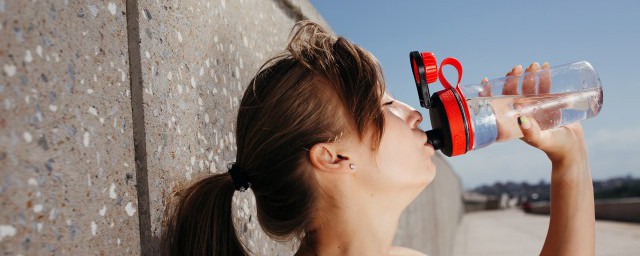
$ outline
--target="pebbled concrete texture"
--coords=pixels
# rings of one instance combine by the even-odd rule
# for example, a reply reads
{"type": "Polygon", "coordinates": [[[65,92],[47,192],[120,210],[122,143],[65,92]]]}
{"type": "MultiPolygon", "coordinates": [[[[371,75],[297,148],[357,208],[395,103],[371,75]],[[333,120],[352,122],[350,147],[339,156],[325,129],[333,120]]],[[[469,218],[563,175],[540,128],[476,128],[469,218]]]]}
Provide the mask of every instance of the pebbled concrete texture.
{"type": "Polygon", "coordinates": [[[139,252],[136,177],[132,140],[131,115],[126,19],[124,12],[125,1],[12,1],[0,0],[0,250],[3,255],[68,255],[78,251],[84,254],[135,254],[139,252]]]}

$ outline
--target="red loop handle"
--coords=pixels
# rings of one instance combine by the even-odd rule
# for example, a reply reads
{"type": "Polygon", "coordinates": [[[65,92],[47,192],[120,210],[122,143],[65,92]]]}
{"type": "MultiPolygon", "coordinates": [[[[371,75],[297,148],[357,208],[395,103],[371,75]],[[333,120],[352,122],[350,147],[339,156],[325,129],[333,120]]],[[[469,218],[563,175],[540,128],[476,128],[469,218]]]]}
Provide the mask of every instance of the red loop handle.
{"type": "Polygon", "coordinates": [[[448,57],[443,60],[440,65],[440,68],[438,72],[438,76],[440,80],[441,83],[445,89],[451,89],[452,87],[451,85],[443,75],[442,70],[445,65],[451,65],[457,70],[458,74],[458,80],[456,84],[456,88],[457,87],[461,81],[463,70],[461,63],[456,59],[451,57],[448,57]]]}
{"type": "MultiPolygon", "coordinates": [[[[468,143],[461,143],[466,141],[466,138],[455,139],[451,138],[454,142],[454,150],[452,154],[453,155],[463,154],[473,149],[474,145],[474,133],[469,109],[464,95],[461,90],[459,85],[462,79],[463,69],[461,64],[457,59],[450,57],[443,59],[440,65],[440,69],[438,71],[438,76],[442,85],[446,91],[451,89],[456,91],[460,97],[461,111],[464,111],[464,116],[466,116],[466,124],[469,139],[468,143]],[[454,67],[458,73],[458,80],[454,89],[443,75],[442,70],[445,65],[450,65],[454,67]]],[[[458,131],[457,133],[452,130],[452,136],[461,136],[461,134],[465,134],[465,132],[462,128],[464,127],[464,123],[461,118],[453,118],[453,121],[458,121],[453,123],[451,117],[463,117],[457,112],[450,115],[448,110],[447,113],[452,123],[452,127],[457,127],[458,131]],[[461,126],[460,122],[463,122],[461,126]]],[[[452,106],[448,108],[457,109],[452,106]]]]}

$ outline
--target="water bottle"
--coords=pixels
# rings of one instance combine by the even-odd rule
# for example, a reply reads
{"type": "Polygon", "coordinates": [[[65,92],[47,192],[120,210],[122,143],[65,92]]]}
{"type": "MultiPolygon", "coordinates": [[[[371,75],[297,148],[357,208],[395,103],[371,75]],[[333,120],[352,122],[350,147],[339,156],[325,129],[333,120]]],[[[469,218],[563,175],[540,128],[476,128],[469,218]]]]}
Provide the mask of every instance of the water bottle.
{"type": "Polygon", "coordinates": [[[597,116],[602,107],[603,95],[600,79],[596,71],[588,61],[580,61],[524,73],[519,76],[509,76],[483,81],[477,84],[459,85],[462,77],[462,65],[454,58],[445,58],[438,68],[434,54],[430,52],[419,52],[415,51],[410,53],[410,60],[421,106],[428,109],[433,130],[427,131],[428,141],[433,147],[449,157],[464,154],[472,150],[483,148],[494,143],[523,137],[517,122],[517,117],[525,116],[536,121],[542,130],[550,129],[597,116]],[[458,81],[455,87],[450,84],[442,74],[442,66],[452,65],[458,71],[458,81]],[[429,89],[439,79],[444,89],[430,95],[429,89]]]}

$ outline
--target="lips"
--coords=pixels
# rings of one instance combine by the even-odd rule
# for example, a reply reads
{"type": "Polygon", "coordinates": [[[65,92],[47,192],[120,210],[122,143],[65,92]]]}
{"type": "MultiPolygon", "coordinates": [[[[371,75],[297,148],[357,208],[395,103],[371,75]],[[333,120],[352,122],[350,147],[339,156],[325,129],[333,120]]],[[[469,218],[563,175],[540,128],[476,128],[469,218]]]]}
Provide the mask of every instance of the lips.
{"type": "Polygon", "coordinates": [[[427,137],[426,133],[422,133],[425,135],[424,139],[425,141],[424,146],[425,146],[431,149],[430,151],[432,152],[431,154],[432,156],[435,151],[435,150],[433,146],[434,145],[429,144],[428,139],[428,135],[427,137]]]}
{"type": "Polygon", "coordinates": [[[424,147],[425,146],[427,147],[430,148],[435,151],[435,150],[431,144],[425,143],[424,147]]]}
{"type": "Polygon", "coordinates": [[[424,146],[425,148],[425,152],[429,152],[428,153],[429,156],[433,156],[435,154],[435,150],[433,146],[431,144],[427,143],[426,142],[424,146]]]}
{"type": "Polygon", "coordinates": [[[428,135],[427,137],[426,133],[422,133],[426,136],[423,137],[425,137],[424,141],[425,141],[424,145],[430,145],[428,142],[428,135]]]}

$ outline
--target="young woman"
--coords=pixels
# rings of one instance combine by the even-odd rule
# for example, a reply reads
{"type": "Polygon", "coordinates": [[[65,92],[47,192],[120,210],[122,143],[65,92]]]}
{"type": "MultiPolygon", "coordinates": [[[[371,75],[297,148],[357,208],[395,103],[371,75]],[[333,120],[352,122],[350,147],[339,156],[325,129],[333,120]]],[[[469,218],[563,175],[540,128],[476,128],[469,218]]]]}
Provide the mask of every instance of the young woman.
{"type": "MultiPolygon", "coordinates": [[[[180,193],[177,205],[169,215],[162,241],[166,255],[248,255],[233,226],[231,206],[234,192],[250,188],[256,198],[257,216],[262,229],[273,238],[280,240],[299,238],[302,244],[295,255],[424,255],[414,250],[392,246],[400,215],[409,204],[434,178],[436,171],[431,159],[435,151],[427,142],[426,134],[417,127],[424,120],[420,113],[386,93],[382,72],[377,61],[370,53],[341,37],[336,38],[314,23],[306,21],[295,25],[286,52],[268,61],[253,79],[244,94],[237,118],[236,132],[237,156],[229,171],[204,178],[180,193]]],[[[542,255],[594,255],[594,213],[592,185],[581,127],[577,124],[542,132],[533,118],[519,117],[525,142],[544,151],[552,162],[552,208],[550,224],[542,255]]],[[[522,67],[518,66],[506,75],[522,75],[522,67]]],[[[545,68],[533,63],[526,71],[545,68]]]]}

